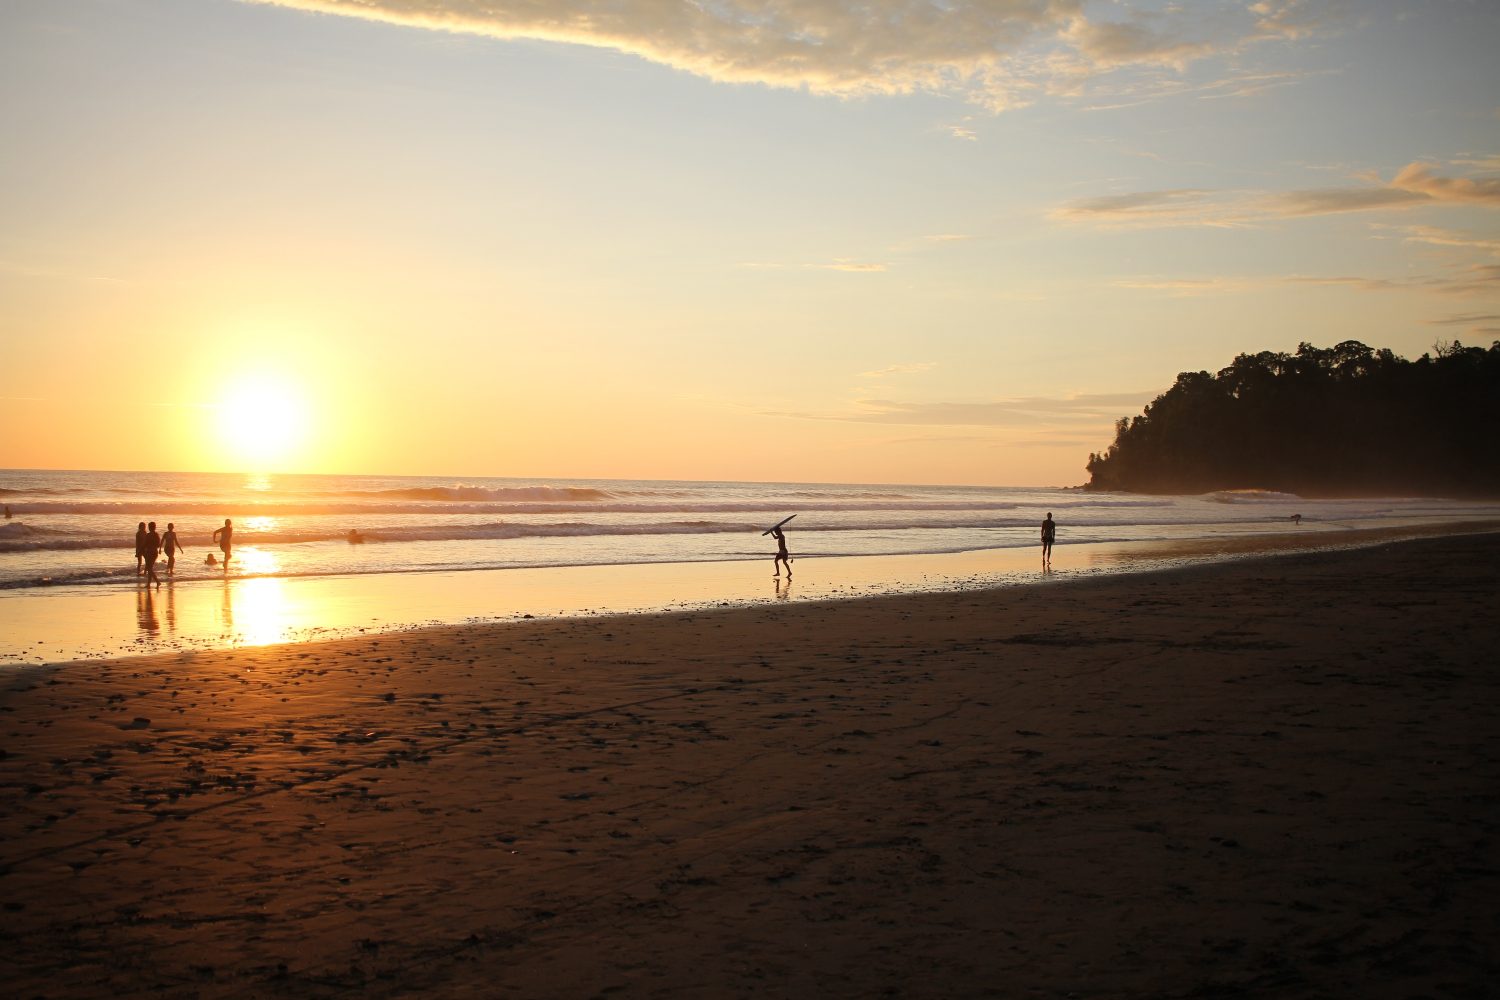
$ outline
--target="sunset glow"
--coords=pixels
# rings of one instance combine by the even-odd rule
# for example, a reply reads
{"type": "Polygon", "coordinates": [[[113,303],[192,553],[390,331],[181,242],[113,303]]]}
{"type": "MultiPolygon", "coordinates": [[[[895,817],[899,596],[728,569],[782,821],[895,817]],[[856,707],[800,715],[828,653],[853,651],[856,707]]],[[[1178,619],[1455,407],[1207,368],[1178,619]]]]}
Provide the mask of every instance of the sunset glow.
{"type": "Polygon", "coordinates": [[[1500,327],[1500,124],[1495,66],[1500,10],[1494,3],[1293,0],[1085,3],[668,4],[514,3],[306,0],[20,0],[0,6],[3,233],[0,237],[0,392],[13,425],[39,430],[5,437],[0,464],[17,467],[1061,485],[1082,483],[1086,458],[1182,371],[1219,370],[1238,354],[1358,340],[1415,359],[1441,340],[1488,345],[1500,327]]]}

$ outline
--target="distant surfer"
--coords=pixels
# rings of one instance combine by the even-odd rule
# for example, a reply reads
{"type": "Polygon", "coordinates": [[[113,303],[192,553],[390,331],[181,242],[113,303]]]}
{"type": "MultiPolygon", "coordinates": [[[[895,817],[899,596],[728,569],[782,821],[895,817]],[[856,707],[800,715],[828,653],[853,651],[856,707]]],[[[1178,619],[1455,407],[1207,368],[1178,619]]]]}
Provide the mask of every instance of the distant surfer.
{"type": "Polygon", "coordinates": [[[1293,514],[1290,518],[1295,524],[1299,526],[1302,519],[1302,515],[1298,514],[1293,514]]]}
{"type": "Polygon", "coordinates": [[[347,535],[347,541],[351,544],[359,544],[364,542],[364,538],[357,529],[350,529],[347,535]]]}
{"type": "Polygon", "coordinates": [[[1045,519],[1041,524],[1041,531],[1042,557],[1044,567],[1050,567],[1050,558],[1052,547],[1055,541],[1056,533],[1056,525],[1052,513],[1048,512],[1045,519]]]}
{"type": "Polygon", "coordinates": [[[213,540],[218,542],[223,555],[223,563],[226,569],[231,558],[231,541],[233,529],[231,519],[226,518],[222,527],[213,531],[213,540]]]}
{"type": "Polygon", "coordinates": [[[156,530],[156,523],[151,521],[143,543],[142,554],[145,562],[148,588],[154,582],[158,588],[161,582],[153,570],[161,548],[161,539],[156,530]]]}
{"type": "Polygon", "coordinates": [[[171,575],[175,572],[175,556],[177,552],[184,551],[179,542],[174,523],[168,522],[167,529],[161,538],[163,548],[162,550],[167,560],[166,572],[171,575]]]}
{"type": "Polygon", "coordinates": [[[777,543],[778,551],[774,561],[775,575],[779,577],[782,564],[785,564],[787,577],[789,581],[792,575],[790,561],[786,540],[780,524],[770,530],[777,543]]]}
{"type": "Polygon", "coordinates": [[[146,522],[139,522],[135,537],[136,574],[141,575],[143,568],[146,539],[146,522]]]}
{"type": "Polygon", "coordinates": [[[7,503],[4,507],[4,518],[8,520],[12,518],[12,511],[7,503]]]}

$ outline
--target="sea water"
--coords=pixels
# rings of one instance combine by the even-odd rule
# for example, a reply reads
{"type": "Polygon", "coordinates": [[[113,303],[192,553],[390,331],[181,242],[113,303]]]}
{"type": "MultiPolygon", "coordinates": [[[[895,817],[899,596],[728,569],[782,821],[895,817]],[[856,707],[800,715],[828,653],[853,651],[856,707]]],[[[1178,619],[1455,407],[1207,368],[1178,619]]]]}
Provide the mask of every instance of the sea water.
{"type": "Polygon", "coordinates": [[[1041,519],[1050,511],[1058,524],[1058,545],[1232,537],[1287,530],[1334,535],[1359,529],[1500,518],[1500,503],[1421,498],[1317,500],[1261,491],[1230,491],[1194,496],[1153,496],[1048,488],[856,484],[661,481],[0,470],[0,499],[12,512],[0,525],[0,589],[85,588],[136,583],[134,538],[137,522],[173,523],[185,551],[177,557],[176,580],[222,579],[224,568],[204,564],[207,554],[219,555],[211,533],[229,517],[234,525],[233,577],[307,577],[533,567],[771,559],[776,546],[760,532],[790,513],[797,516],[786,527],[789,548],[796,558],[961,552],[1037,545],[1041,519]],[[347,540],[352,529],[364,542],[347,540]]]}

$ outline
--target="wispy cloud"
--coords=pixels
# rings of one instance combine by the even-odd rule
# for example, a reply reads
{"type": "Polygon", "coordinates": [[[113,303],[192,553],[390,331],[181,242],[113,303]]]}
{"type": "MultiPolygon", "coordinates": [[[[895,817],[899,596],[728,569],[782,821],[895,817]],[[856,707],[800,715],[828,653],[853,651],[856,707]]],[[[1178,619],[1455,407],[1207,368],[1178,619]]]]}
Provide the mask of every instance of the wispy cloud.
{"type": "Polygon", "coordinates": [[[23,277],[122,285],[130,283],[127,279],[109,276],[83,273],[61,269],[42,267],[4,260],[0,260],[0,273],[8,273],[18,275],[23,277]]]}
{"type": "Polygon", "coordinates": [[[894,375],[912,374],[933,369],[938,366],[936,362],[913,362],[893,365],[880,369],[857,373],[859,378],[881,378],[894,375]]]}
{"type": "Polygon", "coordinates": [[[1425,291],[1451,295],[1494,294],[1500,291],[1500,265],[1474,265],[1448,275],[1434,275],[1394,278],[1385,278],[1361,276],[1312,276],[1294,275],[1281,279],[1287,282],[1300,284],[1350,287],[1365,291],[1425,291]]]}
{"type": "Polygon", "coordinates": [[[1440,227],[1416,225],[1412,226],[1380,226],[1376,228],[1390,230],[1400,234],[1405,242],[1456,248],[1463,250],[1480,250],[1493,254],[1500,254],[1500,240],[1484,238],[1440,227]]]}
{"type": "Polygon", "coordinates": [[[1148,10],[1086,4],[1085,0],[990,0],[950,4],[923,0],[720,0],[714,2],[664,3],[659,0],[549,0],[248,0],[312,12],[358,17],[412,27],[511,39],[532,39],[613,49],[718,81],[760,84],[842,96],[928,92],[957,96],[994,111],[1025,104],[1040,95],[1075,95],[1083,82],[1122,70],[1165,68],[1180,71],[1190,64],[1225,55],[1242,59],[1248,47],[1273,42],[1295,42],[1333,24],[1328,2],[1281,2],[1217,6],[1209,13],[1187,4],[1148,10]]]}
{"type": "Polygon", "coordinates": [[[1244,225],[1252,214],[1246,210],[1244,196],[1237,192],[1224,192],[1201,189],[1181,188],[1098,196],[1073,200],[1051,211],[1051,217],[1060,221],[1088,223],[1108,227],[1231,227],[1244,225]]]}
{"type": "Polygon", "coordinates": [[[1500,314],[1494,313],[1469,313],[1453,315],[1438,319],[1431,319],[1426,322],[1430,325],[1461,325],[1468,326],[1487,323],[1500,322],[1500,314]]]}
{"type": "Polygon", "coordinates": [[[1433,203],[1468,203],[1500,208],[1500,177],[1467,178],[1439,175],[1432,163],[1414,162],[1402,168],[1388,184],[1376,187],[1318,189],[1288,192],[1271,197],[1269,207],[1272,213],[1293,216],[1407,207],[1433,203]]]}
{"type": "Polygon", "coordinates": [[[888,265],[880,262],[869,262],[843,258],[839,258],[830,262],[805,265],[810,268],[830,270],[853,273],[876,273],[888,270],[888,265]]]}
{"type": "Polygon", "coordinates": [[[1249,5],[1250,12],[1256,16],[1256,28],[1267,36],[1289,39],[1300,39],[1327,33],[1342,23],[1349,15],[1349,3],[1334,0],[1260,0],[1249,5]]]}
{"type": "Polygon", "coordinates": [[[1081,222],[1110,227],[1227,227],[1253,225],[1277,219],[1350,212],[1410,209],[1418,206],[1457,203],[1500,209],[1500,176],[1461,177],[1441,175],[1433,164],[1415,161],[1400,169],[1390,182],[1381,182],[1377,176],[1366,179],[1363,185],[1270,192],[1198,189],[1169,189],[1097,196],[1065,202],[1050,213],[1052,218],[1067,222],[1081,222]]]}
{"type": "Polygon", "coordinates": [[[1483,154],[1467,153],[1451,161],[1456,165],[1466,166],[1493,172],[1500,172],[1500,154],[1483,154]]]}
{"type": "Polygon", "coordinates": [[[891,400],[862,400],[843,410],[826,412],[788,411],[766,414],[803,419],[903,425],[975,427],[1015,427],[1058,426],[1091,427],[1114,421],[1124,412],[1134,412],[1155,396],[1155,392],[1091,394],[1062,397],[1028,397],[976,402],[906,402],[891,400]]]}
{"type": "Polygon", "coordinates": [[[1246,280],[1227,278],[1195,279],[1148,277],[1119,279],[1111,283],[1116,287],[1132,290],[1164,293],[1174,296],[1182,297],[1241,292],[1254,287],[1256,283],[1246,280]]]}

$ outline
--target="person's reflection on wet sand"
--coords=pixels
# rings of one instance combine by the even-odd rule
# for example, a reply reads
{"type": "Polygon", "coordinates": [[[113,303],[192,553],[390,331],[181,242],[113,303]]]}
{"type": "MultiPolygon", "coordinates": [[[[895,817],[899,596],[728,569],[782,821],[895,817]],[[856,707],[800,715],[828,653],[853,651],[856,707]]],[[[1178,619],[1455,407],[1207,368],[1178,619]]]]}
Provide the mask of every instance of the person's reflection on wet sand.
{"type": "Polygon", "coordinates": [[[176,630],[175,597],[175,590],[174,581],[169,577],[167,581],[166,598],[164,608],[165,621],[168,632],[175,634],[176,630]]]}
{"type": "Polygon", "coordinates": [[[149,586],[138,587],[136,594],[137,602],[137,623],[139,631],[154,639],[159,634],[160,626],[154,605],[154,596],[152,590],[149,586]]]}
{"type": "Polygon", "coordinates": [[[792,581],[790,575],[783,579],[779,577],[774,578],[775,596],[776,600],[787,600],[790,596],[792,585],[792,581]]]}
{"type": "Polygon", "coordinates": [[[232,588],[230,580],[226,577],[223,581],[222,602],[221,609],[222,635],[227,636],[233,633],[233,623],[232,588]]]}

